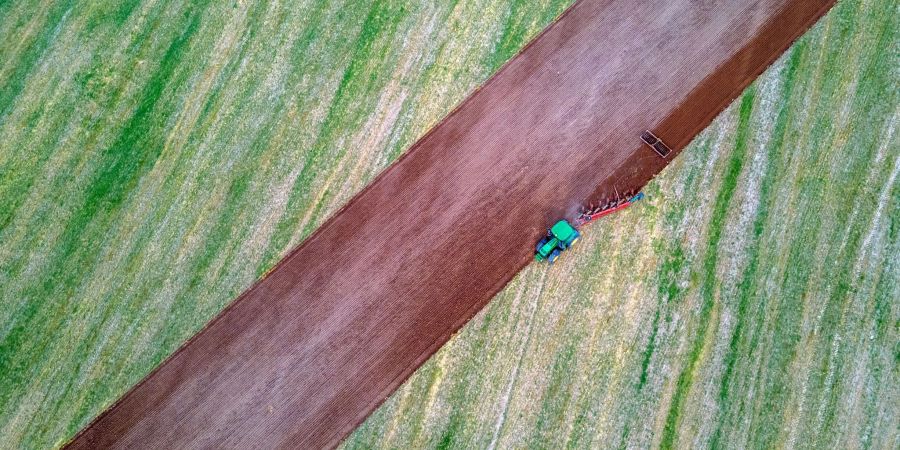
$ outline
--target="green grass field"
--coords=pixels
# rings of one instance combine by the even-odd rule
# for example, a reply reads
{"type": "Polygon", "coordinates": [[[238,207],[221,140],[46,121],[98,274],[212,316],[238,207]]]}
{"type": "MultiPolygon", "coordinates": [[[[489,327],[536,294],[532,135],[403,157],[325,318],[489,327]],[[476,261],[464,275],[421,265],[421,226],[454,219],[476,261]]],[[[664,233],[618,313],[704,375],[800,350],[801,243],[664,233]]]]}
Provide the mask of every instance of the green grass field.
{"type": "MultiPolygon", "coordinates": [[[[542,1],[371,2],[82,1],[0,1],[0,449],[58,446],[134,384],[353,195],[571,3],[542,1]]],[[[347,441],[346,447],[734,447],[899,447],[900,436],[900,140],[895,130],[900,119],[900,9],[890,0],[845,0],[730,108],[649,189],[647,202],[589,227],[578,248],[552,268],[533,264],[416,374],[347,441]]]]}

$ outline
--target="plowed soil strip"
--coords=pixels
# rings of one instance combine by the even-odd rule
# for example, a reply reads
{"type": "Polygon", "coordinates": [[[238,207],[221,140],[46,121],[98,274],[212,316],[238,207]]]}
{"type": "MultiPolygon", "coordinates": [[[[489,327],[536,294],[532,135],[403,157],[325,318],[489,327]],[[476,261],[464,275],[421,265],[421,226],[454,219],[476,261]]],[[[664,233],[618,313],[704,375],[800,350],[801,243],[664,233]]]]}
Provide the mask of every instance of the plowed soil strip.
{"type": "Polygon", "coordinates": [[[579,2],[339,212],[162,365],[74,439],[71,448],[327,447],[336,445],[532,259],[535,243],[555,219],[572,218],[582,203],[643,186],[834,2],[827,0],[774,0],[707,2],[684,0],[586,0],[579,2]],[[639,140],[643,130],[651,130],[675,151],[664,160],[639,140]]]}

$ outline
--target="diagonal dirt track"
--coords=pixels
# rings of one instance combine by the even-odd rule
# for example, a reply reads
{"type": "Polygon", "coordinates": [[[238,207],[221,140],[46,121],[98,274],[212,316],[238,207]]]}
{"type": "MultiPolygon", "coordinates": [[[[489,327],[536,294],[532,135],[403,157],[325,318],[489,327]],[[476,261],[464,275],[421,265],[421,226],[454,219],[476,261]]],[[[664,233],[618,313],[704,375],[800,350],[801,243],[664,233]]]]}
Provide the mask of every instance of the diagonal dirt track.
{"type": "Polygon", "coordinates": [[[667,164],[638,140],[640,132],[649,128],[678,151],[834,2],[827,0],[771,0],[715,2],[585,0],[578,3],[353,200],[161,366],[74,439],[71,448],[122,447],[178,448],[219,447],[333,447],[532,259],[534,241],[559,217],[572,218],[581,203],[642,186],[667,164]]]}

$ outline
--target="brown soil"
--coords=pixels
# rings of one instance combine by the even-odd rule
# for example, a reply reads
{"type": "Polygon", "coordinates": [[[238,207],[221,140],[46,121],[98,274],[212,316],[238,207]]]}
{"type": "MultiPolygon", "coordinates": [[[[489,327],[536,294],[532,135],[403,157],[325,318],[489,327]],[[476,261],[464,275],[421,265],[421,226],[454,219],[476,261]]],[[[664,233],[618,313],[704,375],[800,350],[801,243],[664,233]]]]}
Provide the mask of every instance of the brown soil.
{"type": "Polygon", "coordinates": [[[334,447],[533,259],[534,244],[555,220],[574,217],[580,205],[643,186],[832,4],[832,0],[767,0],[719,2],[687,0],[631,1],[585,0],[578,3],[325,224],[164,363],[70,442],[70,448],[334,447]],[[675,150],[665,161],[640,141],[640,134],[648,128],[675,150]]]}

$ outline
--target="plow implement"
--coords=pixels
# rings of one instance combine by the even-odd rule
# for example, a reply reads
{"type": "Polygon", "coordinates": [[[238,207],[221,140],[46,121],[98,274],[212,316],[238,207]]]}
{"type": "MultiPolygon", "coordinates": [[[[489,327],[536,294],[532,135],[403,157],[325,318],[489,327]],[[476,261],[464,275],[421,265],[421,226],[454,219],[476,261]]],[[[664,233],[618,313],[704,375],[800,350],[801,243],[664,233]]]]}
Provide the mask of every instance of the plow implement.
{"type": "Polygon", "coordinates": [[[628,207],[644,198],[643,191],[633,196],[625,196],[618,199],[601,204],[596,207],[592,206],[583,210],[577,219],[575,219],[574,224],[576,227],[580,227],[612,213],[622,210],[628,207]]]}

